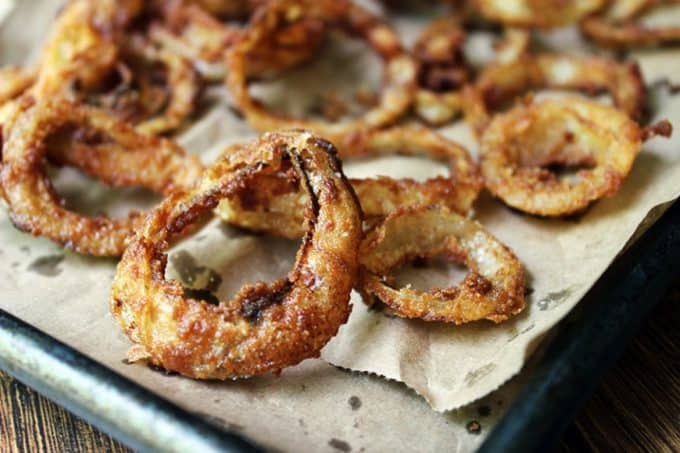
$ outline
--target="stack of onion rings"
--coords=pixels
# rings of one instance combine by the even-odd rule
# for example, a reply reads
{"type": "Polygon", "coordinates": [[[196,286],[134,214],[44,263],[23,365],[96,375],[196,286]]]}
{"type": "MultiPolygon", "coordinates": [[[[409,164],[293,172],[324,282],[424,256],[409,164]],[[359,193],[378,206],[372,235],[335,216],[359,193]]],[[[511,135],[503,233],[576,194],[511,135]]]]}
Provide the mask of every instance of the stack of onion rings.
{"type": "Polygon", "coordinates": [[[226,154],[208,171],[198,187],[186,195],[171,196],[151,213],[119,263],[112,290],[111,309],[126,334],[136,343],[142,346],[152,363],[194,378],[224,379],[250,376],[278,370],[319,354],[320,349],[335,335],[350,313],[349,299],[358,268],[357,251],[361,237],[361,213],[353,191],[342,173],[331,144],[306,132],[266,134],[247,149],[226,154]],[[306,232],[294,266],[288,276],[269,285],[261,282],[243,287],[232,301],[211,305],[203,301],[187,298],[179,282],[165,280],[166,250],[170,240],[215,207],[221,199],[252,183],[255,177],[280,171],[286,166],[299,175],[310,202],[306,214],[306,232]]]}
{"type": "MultiPolygon", "coordinates": [[[[469,212],[482,186],[477,168],[467,151],[461,146],[442,137],[428,128],[402,127],[368,133],[360,143],[354,144],[352,157],[363,157],[398,153],[408,155],[422,155],[448,163],[450,174],[446,177],[434,177],[422,182],[411,179],[395,179],[384,177],[350,180],[359,200],[366,219],[372,221],[382,219],[391,212],[403,206],[430,205],[437,204],[463,214],[469,212]]],[[[305,192],[300,190],[300,181],[284,173],[260,179],[257,185],[249,189],[239,191],[221,203],[217,211],[222,219],[236,226],[289,238],[299,238],[304,230],[303,206],[308,202],[305,192]]]]}

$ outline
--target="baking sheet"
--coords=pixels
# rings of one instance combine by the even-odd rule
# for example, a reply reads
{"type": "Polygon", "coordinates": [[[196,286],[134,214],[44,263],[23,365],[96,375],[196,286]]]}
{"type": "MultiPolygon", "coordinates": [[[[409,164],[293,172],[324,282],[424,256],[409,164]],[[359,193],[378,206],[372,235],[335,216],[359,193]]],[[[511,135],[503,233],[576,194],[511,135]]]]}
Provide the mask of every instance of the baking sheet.
{"type": "MultiPolygon", "coordinates": [[[[477,218],[515,250],[529,273],[531,290],[527,312],[501,327],[486,323],[458,327],[401,320],[368,310],[355,296],[352,318],[323,352],[322,358],[331,364],[369,374],[344,371],[314,359],[286,371],[278,378],[270,376],[235,383],[196,382],[123,361],[129,343],[108,313],[108,297],[116,260],[92,259],[67,252],[45,240],[29,237],[13,229],[5,215],[0,216],[0,307],[16,315],[128,377],[188,409],[207,416],[270,447],[286,450],[304,449],[345,451],[470,450],[480,444],[522,382],[516,379],[494,393],[486,395],[518,372],[545,332],[567,314],[624,245],[652,207],[679,196],[680,144],[677,137],[670,140],[657,140],[646,146],[618,196],[597,204],[581,218],[568,221],[549,221],[518,215],[486,196],[476,206],[477,218]],[[406,384],[384,380],[377,374],[406,384]]],[[[280,276],[289,269],[297,243],[251,235],[214,222],[199,233],[176,247],[171,255],[170,277],[214,271],[223,278],[217,295],[227,299],[243,282],[280,276]]],[[[340,92],[360,76],[367,85],[376,84],[379,64],[362,46],[342,41],[332,46],[331,57],[287,75],[282,81],[255,87],[272,104],[302,110],[314,105],[328,85],[319,88],[319,79],[340,92]]],[[[181,135],[180,142],[208,162],[227,144],[249,139],[256,134],[221,101],[204,108],[200,121],[181,135]]],[[[21,61],[36,48],[37,34],[43,34],[59,3],[46,1],[18,2],[0,29],[0,61],[21,61]]],[[[62,171],[55,175],[60,192],[79,210],[121,212],[144,197],[150,205],[154,200],[137,191],[113,191],[78,178],[76,172],[62,171]]],[[[383,173],[424,177],[441,172],[439,166],[419,159],[389,158],[345,165],[349,176],[383,173]]],[[[664,58],[645,54],[642,63],[650,82],[680,74],[680,62],[670,50],[662,50],[664,58]]],[[[665,115],[680,123],[680,103],[666,85],[657,85],[652,94],[657,116],[665,115]]],[[[445,267],[426,274],[408,274],[404,277],[422,285],[449,278],[454,271],[445,267]]],[[[473,139],[464,125],[457,124],[441,131],[477,152],[473,139]]],[[[405,40],[411,40],[418,28],[417,20],[402,18],[396,21],[405,40]]],[[[210,98],[229,97],[218,87],[210,98]]]]}

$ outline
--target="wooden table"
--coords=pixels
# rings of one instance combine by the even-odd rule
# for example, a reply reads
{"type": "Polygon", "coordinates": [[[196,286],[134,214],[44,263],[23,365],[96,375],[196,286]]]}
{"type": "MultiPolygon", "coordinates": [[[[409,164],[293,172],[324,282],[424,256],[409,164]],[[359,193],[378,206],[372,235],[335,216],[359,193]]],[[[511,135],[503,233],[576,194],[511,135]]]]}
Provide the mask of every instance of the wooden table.
{"type": "MultiPolygon", "coordinates": [[[[604,451],[637,451],[672,452],[680,450],[680,281],[655,309],[650,318],[629,346],[625,354],[605,379],[594,396],[569,427],[559,444],[558,450],[563,452],[604,451]]],[[[128,452],[126,448],[5,374],[0,373],[0,452],[89,452],[93,451],[128,452]]]]}

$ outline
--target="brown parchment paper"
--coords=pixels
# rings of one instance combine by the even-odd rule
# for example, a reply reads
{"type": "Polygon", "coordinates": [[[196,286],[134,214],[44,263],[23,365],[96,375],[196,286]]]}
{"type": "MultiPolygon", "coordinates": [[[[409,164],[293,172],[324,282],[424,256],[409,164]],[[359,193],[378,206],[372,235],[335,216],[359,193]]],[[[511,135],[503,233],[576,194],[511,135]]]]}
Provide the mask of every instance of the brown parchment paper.
{"type": "MultiPolygon", "coordinates": [[[[522,383],[522,375],[506,382],[518,373],[542,338],[577,302],[609,264],[653,208],[680,195],[680,140],[677,135],[670,140],[655,140],[644,147],[631,174],[616,197],[599,202],[582,217],[567,221],[546,220],[520,215],[485,195],[476,206],[476,217],[517,253],[527,270],[532,291],[526,312],[500,327],[486,322],[459,327],[391,318],[367,309],[355,295],[350,320],[324,350],[320,360],[309,360],[282,373],[281,377],[268,376],[237,382],[197,382],[124,362],[129,343],[108,312],[108,298],[116,260],[87,258],[61,249],[47,240],[30,237],[13,228],[4,212],[0,214],[0,306],[124,375],[185,408],[246,435],[268,447],[289,451],[474,451],[501,416],[522,383]]],[[[227,299],[246,281],[267,280],[283,275],[291,266],[297,242],[252,235],[215,222],[172,249],[168,277],[183,279],[215,271],[223,280],[216,295],[227,299]]],[[[295,112],[313,108],[326,90],[345,91],[359,80],[372,87],[379,81],[379,63],[363,46],[344,40],[333,40],[325,57],[274,82],[253,87],[269,103],[295,112]]],[[[30,61],[61,2],[48,0],[20,1],[0,0],[0,63],[30,61]]],[[[226,146],[257,136],[252,129],[228,108],[228,93],[218,87],[212,89],[197,121],[178,136],[179,142],[208,163],[226,146]]],[[[110,190],[67,169],[54,173],[55,184],[73,207],[85,212],[121,213],[133,206],[152,206],[156,199],[136,190],[110,190]]],[[[419,159],[395,157],[348,163],[344,167],[350,176],[391,175],[423,178],[443,171],[438,165],[419,159]]],[[[680,80],[680,57],[676,51],[666,49],[635,53],[649,82],[680,80]]],[[[649,95],[655,118],[667,117],[680,125],[680,100],[666,84],[655,84],[649,95]]],[[[417,285],[442,284],[460,274],[454,269],[435,267],[426,271],[406,270],[399,279],[417,285]]],[[[544,37],[546,44],[581,51],[584,47],[573,32],[563,30],[544,37]]],[[[427,16],[393,19],[404,40],[410,43],[427,16]]],[[[468,146],[473,154],[478,150],[466,125],[457,123],[442,130],[445,135],[468,146]]],[[[483,35],[470,41],[471,52],[482,61],[490,46],[483,35]]]]}

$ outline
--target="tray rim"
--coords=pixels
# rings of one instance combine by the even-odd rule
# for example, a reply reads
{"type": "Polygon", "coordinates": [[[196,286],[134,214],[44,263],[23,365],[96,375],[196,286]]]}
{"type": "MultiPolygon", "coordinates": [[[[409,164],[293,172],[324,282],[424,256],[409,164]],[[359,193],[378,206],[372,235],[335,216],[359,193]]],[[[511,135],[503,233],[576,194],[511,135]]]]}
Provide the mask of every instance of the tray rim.
{"type": "MultiPolygon", "coordinates": [[[[594,390],[600,378],[620,354],[645,317],[680,272],[680,202],[673,202],[663,215],[607,268],[573,311],[555,327],[556,331],[519,395],[482,445],[479,451],[543,451],[553,443],[571,420],[579,407],[594,390]],[[617,300],[622,297],[626,298],[624,320],[613,326],[603,340],[598,342],[594,351],[591,344],[583,344],[584,335],[574,337],[574,332],[599,332],[602,324],[595,322],[618,305],[617,300]],[[574,358],[585,351],[586,345],[592,357],[590,367],[575,367],[575,373],[551,372],[556,367],[563,371],[574,358]],[[549,418],[538,430],[535,421],[549,418]],[[624,272],[627,278],[612,291],[613,285],[619,283],[624,272]],[[555,394],[555,388],[570,389],[565,393],[555,394]],[[658,272],[659,269],[673,269],[675,272],[658,272]]],[[[0,308],[0,368],[116,439],[138,451],[221,451],[238,452],[265,451],[251,440],[226,428],[216,426],[197,414],[193,414],[124,376],[5,311],[0,308]],[[137,423],[121,423],[121,413],[126,413],[126,420],[134,418],[137,423]],[[98,401],[96,396],[106,392],[106,402],[98,401]],[[36,367],[36,361],[42,361],[42,367],[36,367]],[[89,391],[78,391],[84,385],[89,391]]]]}

